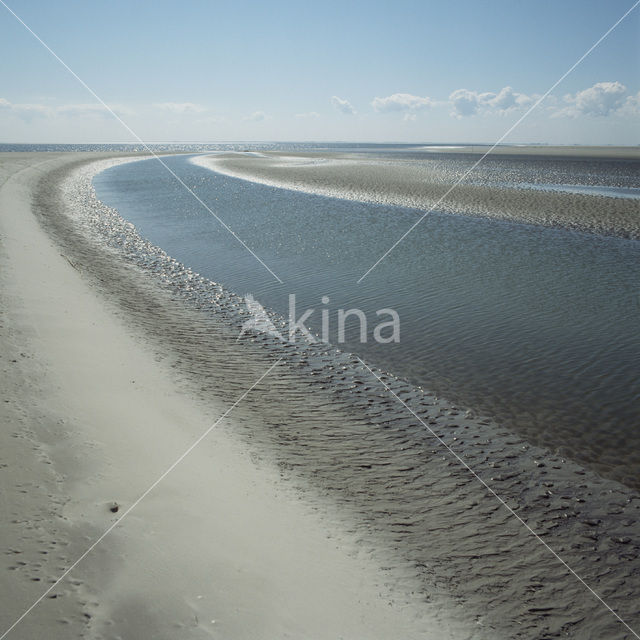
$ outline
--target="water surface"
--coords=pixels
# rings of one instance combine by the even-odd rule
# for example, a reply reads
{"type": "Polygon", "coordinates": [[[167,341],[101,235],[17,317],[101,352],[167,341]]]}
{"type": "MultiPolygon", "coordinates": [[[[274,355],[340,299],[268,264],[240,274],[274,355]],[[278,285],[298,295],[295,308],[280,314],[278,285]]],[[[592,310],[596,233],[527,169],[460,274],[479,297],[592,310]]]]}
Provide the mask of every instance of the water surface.
{"type": "MultiPolygon", "coordinates": [[[[368,342],[361,343],[355,317],[347,323],[347,342],[342,346],[375,364],[479,413],[489,414],[534,443],[556,449],[610,477],[638,487],[640,464],[639,404],[640,400],[640,339],[638,335],[640,244],[636,241],[471,217],[433,213],[359,285],[356,281],[420,215],[415,210],[369,204],[279,189],[224,176],[190,164],[185,156],[164,160],[283,281],[282,285],[153,159],[114,167],[94,179],[98,197],[134,224],[141,235],[196,271],[242,295],[250,293],[261,303],[287,317],[290,294],[295,293],[298,312],[314,307],[308,323],[320,334],[323,308],[328,314],[331,341],[337,342],[337,310],[357,307],[366,313],[368,342]],[[400,343],[380,345],[371,340],[379,308],[395,308],[401,319],[400,343]]],[[[570,184],[590,183],[591,187],[632,189],[625,175],[627,165],[599,161],[581,165],[581,177],[560,161],[559,175],[570,184]]],[[[540,157],[529,164],[521,158],[516,166],[503,159],[484,169],[489,181],[508,178],[533,185],[549,181],[550,170],[542,171],[540,157]]]]}

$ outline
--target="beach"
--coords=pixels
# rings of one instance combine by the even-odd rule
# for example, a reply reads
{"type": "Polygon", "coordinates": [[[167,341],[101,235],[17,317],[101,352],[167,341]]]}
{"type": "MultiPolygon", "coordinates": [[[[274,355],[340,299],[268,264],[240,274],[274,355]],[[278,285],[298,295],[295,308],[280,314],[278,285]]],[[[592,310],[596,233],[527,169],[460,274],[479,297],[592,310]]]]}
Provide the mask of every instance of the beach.
{"type": "MultiPolygon", "coordinates": [[[[243,322],[242,298],[204,280],[140,238],[91,192],[91,179],[102,169],[133,158],[106,154],[7,153],[0,156],[1,364],[4,380],[0,464],[5,519],[2,524],[3,553],[1,633],[37,604],[5,637],[304,638],[519,638],[552,637],[632,638],[639,621],[640,504],[637,493],[504,430],[499,424],[380,372],[392,395],[357,359],[321,346],[293,348],[262,334],[245,343],[236,339],[243,322]],[[211,310],[192,302],[197,286],[208,292],[211,310]]],[[[199,160],[229,174],[288,188],[333,194],[332,184],[348,188],[350,158],[233,155],[199,160]]],[[[522,212],[520,198],[498,215],[548,224],[637,237],[636,205],[615,197],[612,217],[602,220],[583,201],[563,215],[564,194],[540,192],[522,212]],[[532,218],[542,207],[548,218],[532,218]]],[[[374,165],[353,187],[354,197],[405,205],[431,203],[440,190],[421,195],[419,174],[374,165]]],[[[489,188],[462,192],[456,206],[488,207],[489,188]]]]}
{"type": "MultiPolygon", "coordinates": [[[[45,173],[79,160],[71,154],[6,154],[2,159],[2,351],[3,389],[0,470],[3,479],[2,568],[0,587],[3,605],[0,625],[3,633],[193,442],[226,412],[242,393],[230,391],[227,401],[204,407],[183,390],[170,371],[119,316],[119,312],[84,280],[81,270],[41,230],[29,206],[34,184],[45,173]]],[[[401,628],[405,637],[430,637],[416,634],[424,623],[380,594],[380,567],[350,551],[350,541],[337,545],[340,521],[328,522],[292,497],[268,464],[256,464],[231,436],[232,414],[116,528],[6,636],[11,638],[142,637],[388,637],[401,628]]]]}

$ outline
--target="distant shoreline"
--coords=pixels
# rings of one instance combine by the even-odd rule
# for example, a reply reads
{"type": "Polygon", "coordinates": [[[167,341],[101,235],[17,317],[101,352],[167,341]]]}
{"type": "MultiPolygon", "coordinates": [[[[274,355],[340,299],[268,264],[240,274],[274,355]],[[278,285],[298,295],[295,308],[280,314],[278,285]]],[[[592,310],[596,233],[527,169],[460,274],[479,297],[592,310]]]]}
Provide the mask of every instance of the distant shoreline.
{"type": "Polygon", "coordinates": [[[640,146],[597,146],[563,145],[499,145],[493,148],[491,144],[477,145],[426,145],[419,148],[436,153],[485,155],[489,150],[491,155],[532,156],[548,156],[594,158],[607,158],[640,160],[640,146]]]}
{"type": "MultiPolygon", "coordinates": [[[[640,160],[640,145],[630,146],[587,145],[507,144],[499,145],[492,149],[492,143],[467,144],[456,143],[356,142],[328,141],[310,141],[306,142],[286,141],[230,141],[228,142],[170,142],[148,143],[148,148],[155,153],[200,153],[208,151],[228,151],[233,152],[254,151],[301,154],[312,152],[339,153],[344,149],[360,147],[364,150],[378,146],[390,149],[396,148],[408,151],[414,150],[440,154],[465,155],[484,155],[490,150],[490,155],[521,156],[537,156],[640,160]]],[[[64,153],[87,152],[117,153],[122,154],[135,153],[142,154],[146,153],[144,145],[119,143],[99,144],[71,143],[16,143],[0,142],[0,153],[64,153]]]]}

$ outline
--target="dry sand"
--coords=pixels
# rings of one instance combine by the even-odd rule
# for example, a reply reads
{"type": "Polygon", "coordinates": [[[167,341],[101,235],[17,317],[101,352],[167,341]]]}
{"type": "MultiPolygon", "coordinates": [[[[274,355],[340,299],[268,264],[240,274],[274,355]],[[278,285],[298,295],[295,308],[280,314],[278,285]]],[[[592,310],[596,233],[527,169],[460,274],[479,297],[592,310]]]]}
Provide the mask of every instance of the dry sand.
{"type": "MultiPolygon", "coordinates": [[[[0,440],[1,501],[0,636],[174,461],[203,432],[225,412],[242,393],[231,385],[225,399],[203,406],[177,385],[175,374],[131,329],[42,231],[31,211],[32,188],[44,173],[78,160],[77,154],[4,154],[0,160],[1,299],[0,360],[3,382],[0,440]],[[118,514],[109,510],[115,500],[121,508],[118,514]]],[[[428,609],[391,605],[380,566],[357,553],[338,519],[329,522],[296,498],[267,463],[256,464],[232,436],[233,412],[158,487],[5,637],[14,638],[122,637],[127,638],[453,638],[441,622],[436,629],[428,609]]]]}

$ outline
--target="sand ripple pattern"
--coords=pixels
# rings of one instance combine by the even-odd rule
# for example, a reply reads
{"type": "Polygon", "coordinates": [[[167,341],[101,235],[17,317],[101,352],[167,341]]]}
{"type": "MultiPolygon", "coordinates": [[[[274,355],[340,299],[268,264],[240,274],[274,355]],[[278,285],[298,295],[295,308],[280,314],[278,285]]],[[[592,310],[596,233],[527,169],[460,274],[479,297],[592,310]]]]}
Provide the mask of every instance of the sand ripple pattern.
{"type": "MultiPolygon", "coordinates": [[[[387,586],[396,599],[427,602],[448,597],[459,616],[475,624],[474,638],[633,638],[632,633],[623,626],[400,404],[372,376],[356,357],[319,344],[286,344],[262,333],[239,341],[235,340],[247,315],[241,298],[187,269],[138,235],[134,227],[96,199],[90,178],[109,162],[78,165],[45,175],[35,203],[41,221],[83,275],[103,291],[115,309],[135,330],[142,331],[159,356],[176,369],[176,383],[196,393],[203,403],[214,397],[235,398],[253,383],[278,356],[285,359],[239,407],[233,423],[255,456],[279,465],[283,479],[294,485],[309,504],[332,504],[348,515],[363,552],[379,559],[393,557],[387,586]]],[[[634,629],[640,632],[640,495],[523,441],[491,421],[383,372],[378,372],[388,385],[532,527],[634,629]]],[[[284,320],[273,316],[276,326],[284,320]]]]}
{"type": "MultiPolygon", "coordinates": [[[[503,158],[488,159],[446,195],[477,159],[431,157],[418,160],[398,157],[394,159],[335,157],[331,154],[290,154],[248,155],[235,153],[193,158],[193,163],[228,175],[278,187],[308,192],[332,197],[413,208],[423,211],[437,206],[438,211],[508,220],[631,238],[640,238],[640,199],[558,191],[564,180],[574,181],[579,176],[580,187],[597,185],[596,176],[603,174],[596,166],[607,162],[591,160],[595,170],[589,171],[586,161],[540,161],[532,176],[532,158],[523,163],[503,158]],[[533,181],[532,188],[522,188],[523,184],[533,181]]],[[[623,189],[638,191],[640,161],[617,161],[613,185],[623,189]]]]}

